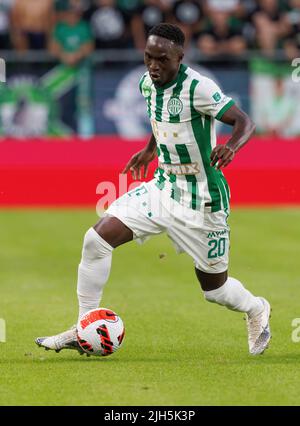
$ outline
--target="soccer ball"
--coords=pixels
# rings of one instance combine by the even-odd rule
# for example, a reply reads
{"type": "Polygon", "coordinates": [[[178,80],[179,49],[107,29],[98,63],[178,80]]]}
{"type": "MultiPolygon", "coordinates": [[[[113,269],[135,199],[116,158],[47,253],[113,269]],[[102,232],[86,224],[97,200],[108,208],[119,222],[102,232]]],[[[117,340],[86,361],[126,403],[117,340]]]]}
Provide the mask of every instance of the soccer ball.
{"type": "Polygon", "coordinates": [[[108,356],[115,352],[121,345],[123,341],[125,333],[124,325],[122,320],[114,311],[104,308],[99,308],[97,309],[91,310],[81,317],[77,330],[77,339],[80,346],[87,354],[97,356],[108,356]]]}

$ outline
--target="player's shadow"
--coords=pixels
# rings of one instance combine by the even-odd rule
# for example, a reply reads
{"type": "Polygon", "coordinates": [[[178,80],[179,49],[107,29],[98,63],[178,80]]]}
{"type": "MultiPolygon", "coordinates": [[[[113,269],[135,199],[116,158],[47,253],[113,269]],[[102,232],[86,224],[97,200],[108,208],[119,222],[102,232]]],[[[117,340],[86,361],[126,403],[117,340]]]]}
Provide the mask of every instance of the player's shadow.
{"type": "Polygon", "coordinates": [[[284,364],[294,363],[298,365],[299,365],[300,359],[300,353],[288,353],[286,354],[276,354],[268,355],[257,357],[255,357],[255,361],[261,363],[261,362],[269,364],[281,364],[286,365],[284,364]]]}
{"type": "MultiPolygon", "coordinates": [[[[227,353],[222,354],[218,354],[211,350],[203,352],[199,352],[198,356],[194,354],[189,357],[187,353],[177,352],[170,352],[156,353],[152,356],[141,353],[135,353],[133,357],[129,353],[115,354],[105,357],[100,357],[81,355],[74,353],[70,353],[54,354],[50,352],[40,353],[35,353],[35,351],[24,353],[24,357],[15,359],[15,363],[31,362],[37,364],[65,364],[73,362],[78,363],[94,363],[98,362],[105,363],[113,363],[119,365],[133,365],[137,363],[158,364],[170,364],[175,365],[188,362],[195,363],[195,362],[204,367],[209,367],[211,364],[228,366],[235,365],[243,366],[260,365],[290,365],[294,364],[298,366],[300,361],[300,352],[290,351],[274,353],[271,348],[262,355],[252,356],[246,353],[241,353],[228,355],[227,353]]],[[[0,359],[0,365],[4,365],[6,361],[0,359]]]]}
{"type": "MultiPolygon", "coordinates": [[[[171,358],[170,353],[158,354],[154,356],[138,355],[136,353],[134,357],[124,355],[118,356],[107,356],[105,357],[93,356],[88,357],[85,355],[63,353],[62,355],[51,352],[47,352],[44,354],[36,354],[33,352],[24,354],[24,358],[20,359],[20,358],[13,360],[17,363],[24,363],[25,359],[28,362],[42,365],[51,364],[62,364],[74,362],[76,363],[83,362],[93,363],[97,362],[106,363],[113,363],[126,365],[140,363],[147,363],[176,364],[184,362],[191,361],[191,359],[185,356],[180,358],[180,356],[171,358]]],[[[5,363],[5,361],[0,361],[0,365],[5,363]]],[[[194,361],[198,362],[198,359],[193,358],[194,361]]],[[[199,363],[201,359],[199,355],[199,363]]]]}
{"type": "MultiPolygon", "coordinates": [[[[168,364],[178,364],[182,363],[183,359],[169,359],[165,356],[161,357],[157,356],[153,357],[149,356],[137,357],[132,358],[124,357],[88,357],[84,356],[72,357],[49,357],[41,359],[40,357],[32,357],[32,362],[46,365],[47,364],[62,364],[75,362],[76,363],[112,363],[120,365],[127,365],[141,363],[168,364]]],[[[223,362],[225,366],[238,365],[242,366],[249,365],[290,365],[294,364],[299,366],[300,358],[300,353],[288,353],[284,354],[268,354],[257,356],[248,355],[245,357],[236,359],[227,357],[223,362]]],[[[202,366],[208,367],[212,361],[208,359],[205,360],[199,356],[199,361],[202,366]]],[[[185,363],[189,358],[184,358],[185,363]]],[[[194,357],[192,361],[197,361],[194,357]]],[[[215,363],[219,364],[220,362],[215,363]]]]}
{"type": "Polygon", "coordinates": [[[259,365],[264,365],[268,366],[275,365],[281,365],[286,366],[284,365],[291,364],[289,365],[295,364],[298,368],[300,361],[300,353],[283,353],[271,354],[270,352],[266,352],[265,354],[253,356],[254,355],[246,354],[245,356],[233,359],[231,359],[228,357],[224,361],[224,365],[238,365],[242,367],[244,366],[259,365]]]}
{"type": "Polygon", "coordinates": [[[40,359],[40,357],[32,357],[32,361],[35,363],[44,364],[42,365],[49,364],[59,364],[77,362],[75,363],[81,362],[81,363],[85,362],[90,363],[98,362],[105,363],[115,363],[119,365],[122,364],[126,365],[130,364],[143,363],[157,363],[168,364],[172,363],[176,364],[182,362],[179,360],[169,360],[166,358],[157,358],[159,357],[151,358],[143,357],[132,359],[125,358],[105,357],[88,357],[84,356],[72,357],[63,357],[65,358],[60,357],[46,358],[40,359]]]}

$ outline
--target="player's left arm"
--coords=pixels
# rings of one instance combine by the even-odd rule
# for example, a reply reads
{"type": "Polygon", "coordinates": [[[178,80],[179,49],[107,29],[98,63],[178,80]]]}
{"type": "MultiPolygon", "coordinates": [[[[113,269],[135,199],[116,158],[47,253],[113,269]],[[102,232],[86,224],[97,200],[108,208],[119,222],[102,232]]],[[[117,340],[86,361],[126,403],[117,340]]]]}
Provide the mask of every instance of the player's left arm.
{"type": "Polygon", "coordinates": [[[255,125],[248,115],[237,107],[236,105],[233,105],[221,116],[220,121],[226,124],[233,126],[232,135],[228,142],[224,145],[218,145],[212,150],[211,157],[211,166],[216,166],[217,170],[222,167],[226,167],[234,158],[236,152],[240,150],[249,140],[255,131],[255,125]]]}

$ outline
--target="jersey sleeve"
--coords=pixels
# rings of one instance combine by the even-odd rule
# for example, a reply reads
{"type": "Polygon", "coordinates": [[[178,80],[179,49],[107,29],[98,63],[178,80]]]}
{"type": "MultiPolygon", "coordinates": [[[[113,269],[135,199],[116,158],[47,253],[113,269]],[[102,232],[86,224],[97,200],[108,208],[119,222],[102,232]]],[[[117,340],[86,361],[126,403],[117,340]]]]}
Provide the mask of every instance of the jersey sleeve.
{"type": "Polygon", "coordinates": [[[199,82],[196,88],[194,98],[194,106],[197,111],[202,114],[209,115],[219,120],[220,120],[223,115],[234,103],[232,99],[224,94],[218,85],[213,81],[207,77],[203,77],[199,82]]]}

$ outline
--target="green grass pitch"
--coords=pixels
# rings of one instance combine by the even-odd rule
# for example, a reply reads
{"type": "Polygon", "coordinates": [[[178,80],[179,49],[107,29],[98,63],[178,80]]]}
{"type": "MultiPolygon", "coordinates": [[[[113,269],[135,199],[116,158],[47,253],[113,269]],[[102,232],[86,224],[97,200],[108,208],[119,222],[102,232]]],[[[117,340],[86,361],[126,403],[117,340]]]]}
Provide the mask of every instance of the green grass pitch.
{"type": "Polygon", "coordinates": [[[47,352],[34,345],[35,336],[52,334],[62,331],[74,323],[77,315],[76,276],[83,236],[87,228],[98,220],[93,210],[1,210],[0,215],[1,230],[0,259],[0,318],[5,318],[7,329],[7,343],[0,343],[0,405],[299,405],[300,401],[300,343],[293,343],[291,321],[300,316],[298,263],[299,259],[300,209],[234,209],[231,215],[231,253],[230,274],[240,279],[255,294],[264,296],[270,300],[274,311],[271,322],[273,337],[270,347],[263,356],[251,357],[247,351],[246,325],[242,315],[205,302],[194,274],[192,260],[185,255],[177,256],[167,236],[155,237],[142,246],[131,243],[117,249],[114,254],[111,276],[105,290],[102,306],[115,310],[125,322],[126,334],[123,346],[116,354],[105,358],[81,357],[74,351],[47,352]]]}

